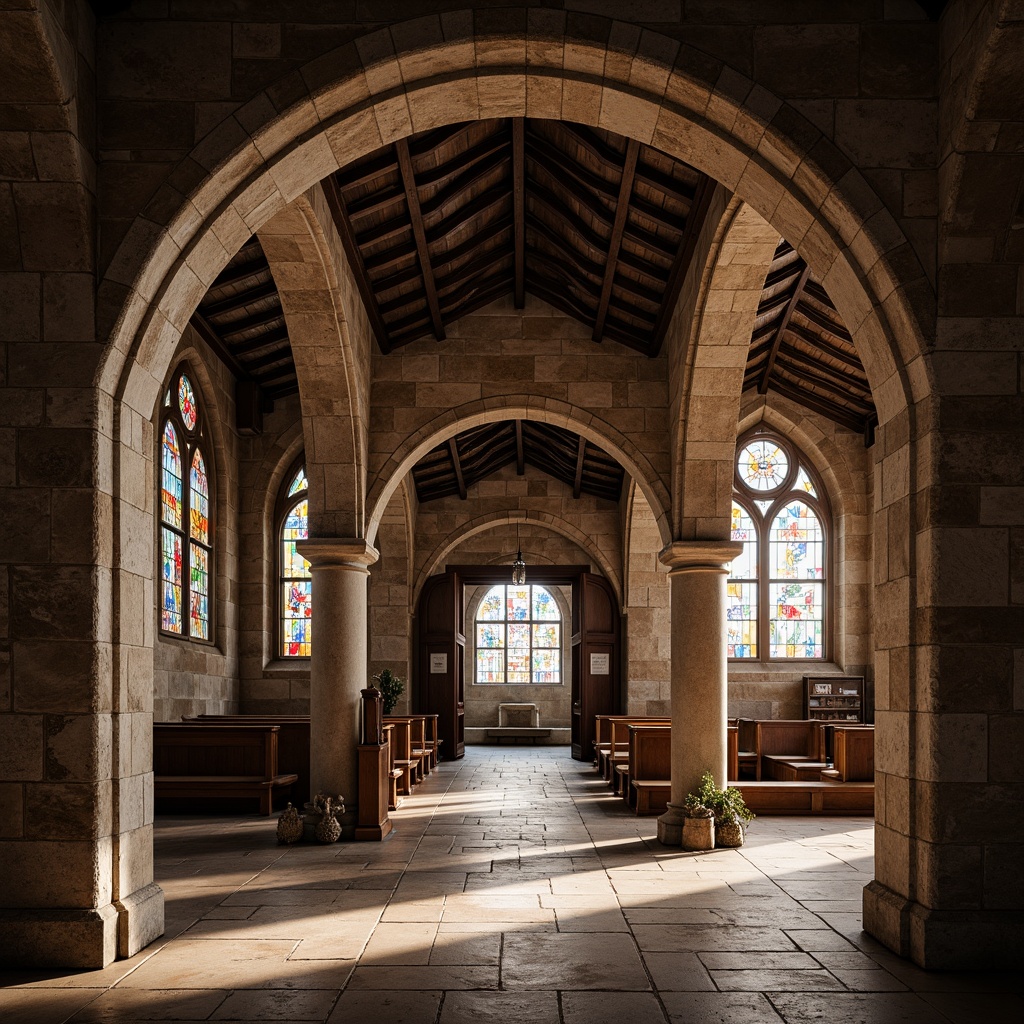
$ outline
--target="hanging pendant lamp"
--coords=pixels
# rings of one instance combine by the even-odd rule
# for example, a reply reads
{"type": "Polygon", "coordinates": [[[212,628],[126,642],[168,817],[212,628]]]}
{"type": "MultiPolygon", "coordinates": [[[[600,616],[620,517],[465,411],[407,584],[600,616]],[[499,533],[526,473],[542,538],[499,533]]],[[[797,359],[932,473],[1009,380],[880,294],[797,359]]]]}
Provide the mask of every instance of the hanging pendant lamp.
{"type": "Polygon", "coordinates": [[[517,522],[517,554],[512,569],[512,583],[517,586],[523,586],[526,582],[526,566],[522,556],[521,547],[519,540],[519,527],[517,522]]]}

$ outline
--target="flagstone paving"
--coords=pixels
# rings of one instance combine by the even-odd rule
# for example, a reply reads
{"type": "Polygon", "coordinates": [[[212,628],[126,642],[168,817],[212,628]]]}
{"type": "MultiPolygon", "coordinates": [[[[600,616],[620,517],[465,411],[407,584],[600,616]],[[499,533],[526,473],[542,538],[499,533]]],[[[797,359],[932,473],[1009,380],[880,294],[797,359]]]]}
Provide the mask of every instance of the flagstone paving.
{"type": "Polygon", "coordinates": [[[564,748],[470,748],[464,761],[442,764],[393,815],[398,830],[384,844],[277,847],[273,819],[163,816],[156,824],[157,877],[167,897],[167,934],[138,955],[97,972],[0,972],[0,1020],[5,1024],[115,1024],[139,1021],[369,1021],[384,1024],[459,1024],[516,1021],[522,1024],[676,1024],[841,1021],[845,1024],[956,1024],[1024,1018],[1024,1004],[1012,976],[924,972],[888,952],[860,929],[860,891],[872,876],[872,825],[864,818],[764,818],[752,824],[744,848],[692,855],[657,843],[655,819],[634,817],[587,765],[569,759],[564,748]]]}

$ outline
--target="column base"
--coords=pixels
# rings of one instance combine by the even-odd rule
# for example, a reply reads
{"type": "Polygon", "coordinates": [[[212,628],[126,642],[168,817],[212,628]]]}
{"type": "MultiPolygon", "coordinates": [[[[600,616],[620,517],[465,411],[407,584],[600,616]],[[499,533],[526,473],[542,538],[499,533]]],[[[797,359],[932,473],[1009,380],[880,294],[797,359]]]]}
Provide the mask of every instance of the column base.
{"type": "Polygon", "coordinates": [[[114,904],[118,912],[118,957],[128,958],[144,948],[164,933],[164,892],[157,883],[150,883],[114,904]]]}
{"type": "Polygon", "coordinates": [[[79,909],[0,909],[0,933],[4,935],[5,965],[19,967],[101,969],[115,960],[118,948],[118,913],[114,906],[109,904],[101,908],[79,909]]]}
{"type": "Polygon", "coordinates": [[[665,811],[658,819],[657,840],[664,845],[678,848],[682,846],[682,835],[684,818],[682,806],[669,802],[665,811]]]}
{"type": "Polygon", "coordinates": [[[910,959],[920,967],[931,970],[1024,970],[1024,948],[1019,941],[1020,917],[1016,911],[940,910],[928,908],[897,893],[876,880],[865,887],[863,895],[863,914],[864,930],[897,954],[910,959]]]}

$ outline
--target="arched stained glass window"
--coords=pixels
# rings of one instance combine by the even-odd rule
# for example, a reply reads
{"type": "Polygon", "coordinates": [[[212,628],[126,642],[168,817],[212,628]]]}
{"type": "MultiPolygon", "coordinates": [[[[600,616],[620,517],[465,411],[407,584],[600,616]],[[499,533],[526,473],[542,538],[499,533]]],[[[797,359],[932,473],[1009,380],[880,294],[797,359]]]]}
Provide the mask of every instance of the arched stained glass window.
{"type": "Polygon", "coordinates": [[[304,466],[300,466],[289,474],[279,517],[278,544],[278,587],[280,612],[279,653],[282,658],[309,657],[311,652],[312,598],[312,584],[309,564],[296,550],[296,541],[308,539],[308,486],[304,466]]]}
{"type": "Polygon", "coordinates": [[[741,442],[737,453],[731,539],[744,542],[744,550],[731,566],[727,592],[727,638],[729,658],[745,660],[825,659],[827,650],[827,582],[829,513],[812,470],[793,447],[780,438],[769,435],[755,435],[741,442]]]}
{"type": "Polygon", "coordinates": [[[200,400],[185,367],[179,367],[164,395],[161,416],[160,479],[159,576],[160,630],[165,633],[201,641],[211,641],[212,601],[211,568],[213,561],[211,515],[211,482],[203,450],[206,440],[200,400]],[[185,486],[186,466],[188,482],[185,486]]]}
{"type": "Polygon", "coordinates": [[[474,622],[475,682],[479,684],[547,684],[556,685],[561,683],[561,614],[554,596],[544,586],[499,584],[492,587],[486,594],[478,607],[474,622]]]}

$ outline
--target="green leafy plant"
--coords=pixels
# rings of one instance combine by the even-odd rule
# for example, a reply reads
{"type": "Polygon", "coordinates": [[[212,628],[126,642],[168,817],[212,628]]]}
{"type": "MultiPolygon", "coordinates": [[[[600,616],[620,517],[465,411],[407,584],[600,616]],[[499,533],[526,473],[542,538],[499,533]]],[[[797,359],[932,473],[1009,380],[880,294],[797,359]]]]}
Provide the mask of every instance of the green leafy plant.
{"type": "Polygon", "coordinates": [[[715,816],[712,808],[703,803],[699,796],[689,793],[686,798],[684,804],[684,816],[688,818],[694,818],[709,819],[715,816]]]}
{"type": "Polygon", "coordinates": [[[383,700],[383,711],[384,715],[390,715],[393,711],[405,689],[404,681],[398,677],[389,669],[385,668],[378,674],[372,677],[381,693],[383,700]]]}
{"type": "Polygon", "coordinates": [[[712,810],[717,821],[724,823],[736,821],[746,823],[754,819],[755,815],[747,806],[739,789],[730,786],[723,790],[718,788],[711,771],[704,771],[696,796],[699,801],[712,810]]]}

